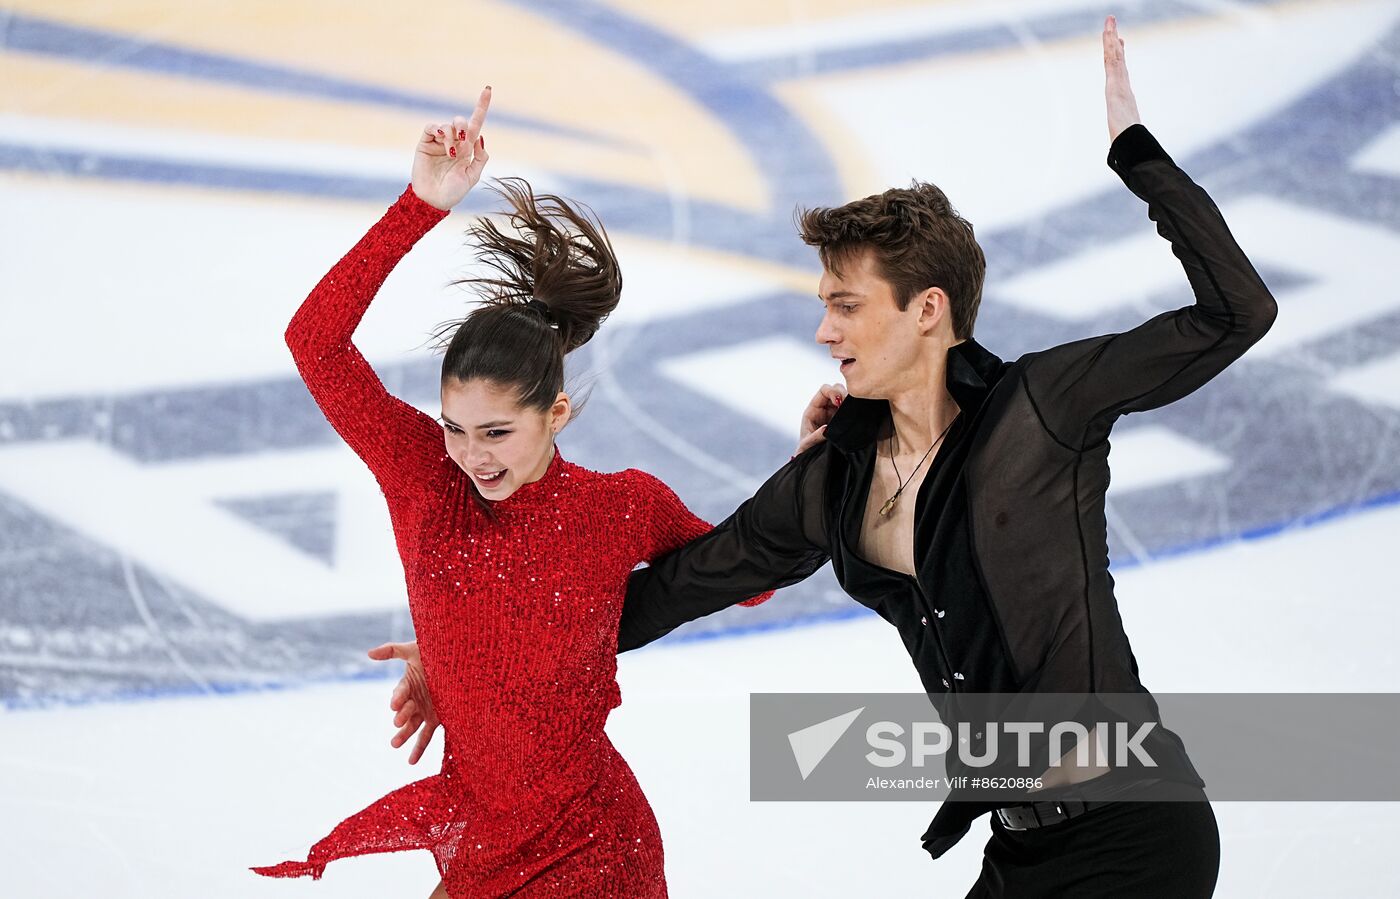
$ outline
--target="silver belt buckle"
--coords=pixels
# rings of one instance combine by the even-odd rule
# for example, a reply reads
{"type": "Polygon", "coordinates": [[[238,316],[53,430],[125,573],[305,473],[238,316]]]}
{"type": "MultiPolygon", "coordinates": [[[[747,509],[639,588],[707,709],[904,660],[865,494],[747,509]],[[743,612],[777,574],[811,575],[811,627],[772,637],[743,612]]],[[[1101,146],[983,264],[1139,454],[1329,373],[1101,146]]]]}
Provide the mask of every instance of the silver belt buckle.
{"type": "Polygon", "coordinates": [[[1001,821],[1005,829],[1012,831],[1019,832],[1025,831],[1031,828],[1018,826],[1012,824],[1005,813],[1005,809],[1000,808],[996,810],[998,817],[1001,821]]]}

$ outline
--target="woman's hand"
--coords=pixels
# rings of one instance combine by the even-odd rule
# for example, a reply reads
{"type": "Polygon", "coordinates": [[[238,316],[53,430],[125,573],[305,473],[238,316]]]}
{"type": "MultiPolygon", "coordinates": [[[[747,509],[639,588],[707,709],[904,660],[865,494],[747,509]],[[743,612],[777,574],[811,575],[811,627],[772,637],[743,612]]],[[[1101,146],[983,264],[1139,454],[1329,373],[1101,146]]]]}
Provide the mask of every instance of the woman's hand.
{"type": "Polygon", "coordinates": [[[456,116],[451,123],[434,123],[425,126],[415,153],[412,174],[412,189],[420,199],[442,210],[451,210],[480,179],[489,158],[480,132],[491,100],[491,89],[488,85],[482,91],[470,119],[456,116]]]}
{"type": "Polygon", "coordinates": [[[821,386],[804,411],[799,432],[799,441],[794,458],[824,440],[826,427],[845,398],[846,390],[844,386],[837,384],[821,386]]]}
{"type": "Polygon", "coordinates": [[[1103,33],[1103,43],[1105,74],[1105,91],[1108,127],[1110,143],[1130,126],[1141,122],[1134,95],[1130,83],[1124,55],[1124,42],[1118,35],[1115,16],[1107,16],[1103,33]]]}
{"type": "Polygon", "coordinates": [[[405,662],[405,673],[392,692],[390,706],[396,713],[393,723],[400,729],[391,740],[391,746],[399,748],[417,731],[419,736],[409,756],[409,764],[415,764],[421,758],[440,722],[436,716],[416,641],[408,643],[386,643],[368,651],[369,657],[376,660],[400,659],[405,662]]]}

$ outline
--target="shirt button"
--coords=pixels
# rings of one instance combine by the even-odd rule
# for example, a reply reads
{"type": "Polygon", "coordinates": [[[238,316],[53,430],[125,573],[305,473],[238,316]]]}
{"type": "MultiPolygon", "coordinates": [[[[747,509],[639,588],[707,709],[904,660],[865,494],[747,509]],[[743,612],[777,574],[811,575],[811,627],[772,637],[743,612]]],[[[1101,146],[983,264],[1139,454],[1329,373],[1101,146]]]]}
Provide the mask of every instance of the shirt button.
{"type": "Polygon", "coordinates": [[[942,678],[942,683],[945,688],[950,688],[950,684],[948,680],[946,678],[942,678]]]}
{"type": "Polygon", "coordinates": [[[925,617],[921,617],[921,624],[925,626],[927,626],[928,622],[927,618],[925,617]]]}
{"type": "Polygon", "coordinates": [[[963,674],[955,672],[953,676],[954,679],[959,681],[964,680],[963,674]]]}
{"type": "Polygon", "coordinates": [[[936,617],[942,619],[945,615],[945,611],[936,609],[935,610],[936,617]]]}

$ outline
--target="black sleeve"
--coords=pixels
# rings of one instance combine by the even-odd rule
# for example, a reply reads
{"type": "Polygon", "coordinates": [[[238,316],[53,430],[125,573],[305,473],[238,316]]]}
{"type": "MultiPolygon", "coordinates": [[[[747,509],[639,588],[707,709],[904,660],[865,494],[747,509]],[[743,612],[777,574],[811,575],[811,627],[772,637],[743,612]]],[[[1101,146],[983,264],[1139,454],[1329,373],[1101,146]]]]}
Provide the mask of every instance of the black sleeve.
{"type": "Polygon", "coordinates": [[[1078,341],[1025,357],[1026,387],[1046,426],[1060,443],[1079,449],[1103,439],[1118,416],[1163,406],[1191,393],[1227,367],[1268,331],[1277,313],[1275,300],[1233,237],[1220,212],[1207,193],[1174,163],[1146,128],[1137,123],[1120,134],[1110,148],[1108,163],[1134,194],[1148,203],[1147,213],[1178,258],[1195,295],[1194,305],[1162,314],[1129,331],[1078,341]]]}
{"type": "Polygon", "coordinates": [[[659,639],[683,623],[708,615],[770,590],[793,584],[813,574],[830,558],[825,521],[825,497],[829,447],[824,442],[793,459],[775,473],[729,517],[706,534],[634,571],[630,577],[619,629],[619,653],[659,639]]]}

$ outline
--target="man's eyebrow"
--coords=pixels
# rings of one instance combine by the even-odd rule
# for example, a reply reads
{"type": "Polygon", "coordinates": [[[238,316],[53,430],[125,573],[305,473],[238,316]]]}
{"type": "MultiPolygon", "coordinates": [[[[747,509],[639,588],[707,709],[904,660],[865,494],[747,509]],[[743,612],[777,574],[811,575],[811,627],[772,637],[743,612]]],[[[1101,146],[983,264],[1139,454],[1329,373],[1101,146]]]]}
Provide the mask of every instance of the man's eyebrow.
{"type": "Polygon", "coordinates": [[[864,294],[848,290],[839,290],[831,293],[824,297],[818,292],[817,297],[824,302],[828,302],[835,299],[841,299],[853,297],[864,297],[864,294]]]}

